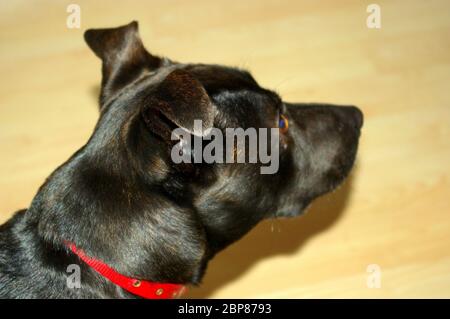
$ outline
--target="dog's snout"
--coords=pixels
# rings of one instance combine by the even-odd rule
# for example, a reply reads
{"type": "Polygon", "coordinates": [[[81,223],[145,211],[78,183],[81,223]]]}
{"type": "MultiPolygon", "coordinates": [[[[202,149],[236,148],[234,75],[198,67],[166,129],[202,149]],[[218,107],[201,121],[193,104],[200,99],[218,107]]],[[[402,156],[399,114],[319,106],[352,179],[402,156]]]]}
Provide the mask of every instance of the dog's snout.
{"type": "Polygon", "coordinates": [[[352,124],[356,129],[360,129],[362,127],[363,123],[363,114],[361,110],[357,107],[353,106],[347,106],[349,107],[344,107],[345,110],[349,115],[350,113],[349,117],[352,122],[352,124]]]}
{"type": "Polygon", "coordinates": [[[327,104],[301,104],[285,103],[290,114],[296,123],[304,127],[308,117],[311,121],[324,123],[329,121],[333,118],[344,124],[345,123],[347,127],[354,127],[354,129],[359,130],[363,124],[363,113],[358,107],[350,105],[348,106],[343,106],[327,104]],[[331,117],[332,113],[336,116],[331,117]]]}

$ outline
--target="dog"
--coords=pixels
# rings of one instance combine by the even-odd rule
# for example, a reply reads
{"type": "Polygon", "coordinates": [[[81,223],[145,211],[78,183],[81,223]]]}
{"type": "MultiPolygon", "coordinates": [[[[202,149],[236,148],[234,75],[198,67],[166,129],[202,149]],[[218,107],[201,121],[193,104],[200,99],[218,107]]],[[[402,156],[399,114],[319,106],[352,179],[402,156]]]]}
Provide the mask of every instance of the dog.
{"type": "Polygon", "coordinates": [[[102,74],[99,119],[88,142],[53,172],[39,189],[29,208],[16,212],[12,218],[0,227],[0,298],[143,298],[176,296],[181,286],[200,284],[208,263],[217,253],[239,239],[263,219],[299,216],[315,198],[335,189],[348,175],[354,163],[364,114],[356,107],[319,104],[286,103],[273,91],[260,87],[249,72],[221,65],[185,64],[151,54],[144,47],[138,33],[138,24],[134,21],[129,24],[115,28],[86,30],[84,37],[88,45],[102,61],[102,74]],[[245,128],[279,128],[279,168],[275,174],[260,174],[261,163],[174,163],[170,156],[175,143],[171,132],[178,127],[194,135],[193,120],[201,120],[202,129],[238,127],[245,128]],[[80,281],[74,288],[69,285],[72,273],[68,271],[70,265],[78,265],[80,281]]]}

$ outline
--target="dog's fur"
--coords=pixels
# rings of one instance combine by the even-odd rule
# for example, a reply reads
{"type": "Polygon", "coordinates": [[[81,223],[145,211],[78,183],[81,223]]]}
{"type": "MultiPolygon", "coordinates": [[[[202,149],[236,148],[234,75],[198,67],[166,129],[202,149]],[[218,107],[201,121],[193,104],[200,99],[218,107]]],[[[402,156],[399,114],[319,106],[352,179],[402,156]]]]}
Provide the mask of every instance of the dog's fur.
{"type": "Polygon", "coordinates": [[[277,94],[260,87],[248,72],[218,65],[182,64],[152,55],[145,50],[139,37],[136,22],[118,28],[89,30],[85,34],[86,42],[103,62],[99,120],[89,141],[66,162],[55,170],[38,191],[29,208],[18,212],[0,228],[0,298],[62,298],[135,297],[101,277],[72,254],[64,245],[65,241],[73,242],[90,256],[100,259],[124,275],[152,281],[188,284],[199,284],[209,260],[218,252],[244,235],[262,219],[299,215],[313,199],[334,189],[346,177],[354,162],[363,115],[357,108],[315,104],[284,104],[277,94]],[[289,119],[289,130],[280,136],[280,169],[275,175],[263,175],[259,173],[260,164],[174,164],[170,158],[170,150],[174,143],[169,134],[176,126],[192,131],[193,119],[202,119],[205,127],[243,127],[268,128],[276,126],[281,113],[289,119]],[[81,268],[81,289],[69,289],[66,284],[67,268],[71,264],[79,264],[81,268]]]}

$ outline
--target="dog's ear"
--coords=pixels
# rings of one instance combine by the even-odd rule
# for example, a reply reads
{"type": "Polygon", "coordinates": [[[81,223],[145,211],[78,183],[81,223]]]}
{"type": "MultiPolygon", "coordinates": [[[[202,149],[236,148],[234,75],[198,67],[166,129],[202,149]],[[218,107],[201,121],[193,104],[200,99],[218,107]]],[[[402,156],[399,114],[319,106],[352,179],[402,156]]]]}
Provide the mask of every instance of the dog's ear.
{"type": "Polygon", "coordinates": [[[93,51],[102,61],[102,77],[100,101],[100,108],[106,102],[109,97],[134,80],[145,70],[151,70],[159,67],[162,60],[158,57],[151,55],[144,47],[138,33],[138,23],[134,21],[127,25],[115,28],[97,29],[90,29],[85,32],[84,37],[86,42],[93,51]]]}
{"type": "Polygon", "coordinates": [[[166,140],[170,140],[173,129],[178,127],[190,133],[198,136],[206,134],[213,125],[215,110],[214,106],[207,93],[201,83],[185,70],[177,69],[169,73],[166,77],[147,98],[145,102],[145,107],[142,113],[147,127],[153,132],[166,140]],[[198,132],[194,126],[194,120],[201,120],[202,127],[202,131],[198,132]]]}

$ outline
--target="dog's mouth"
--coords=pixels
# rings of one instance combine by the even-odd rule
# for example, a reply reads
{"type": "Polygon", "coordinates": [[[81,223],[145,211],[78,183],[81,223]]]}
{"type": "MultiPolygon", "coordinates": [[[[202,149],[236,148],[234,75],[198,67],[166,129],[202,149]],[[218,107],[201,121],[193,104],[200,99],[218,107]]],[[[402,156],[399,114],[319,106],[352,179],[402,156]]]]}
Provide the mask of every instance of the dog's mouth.
{"type": "Polygon", "coordinates": [[[275,219],[276,218],[287,218],[296,217],[304,214],[309,210],[312,205],[313,199],[307,199],[309,200],[304,200],[298,204],[283,208],[274,214],[275,219]]]}

